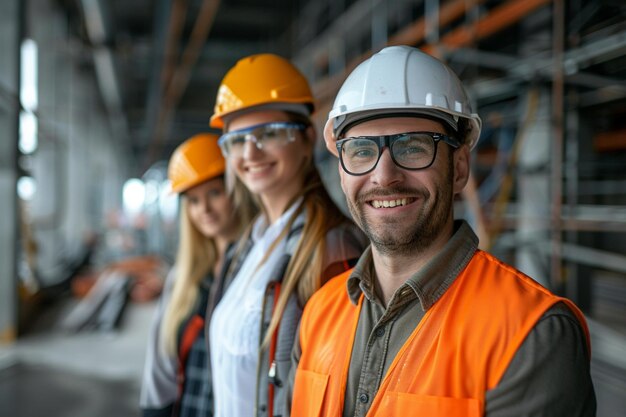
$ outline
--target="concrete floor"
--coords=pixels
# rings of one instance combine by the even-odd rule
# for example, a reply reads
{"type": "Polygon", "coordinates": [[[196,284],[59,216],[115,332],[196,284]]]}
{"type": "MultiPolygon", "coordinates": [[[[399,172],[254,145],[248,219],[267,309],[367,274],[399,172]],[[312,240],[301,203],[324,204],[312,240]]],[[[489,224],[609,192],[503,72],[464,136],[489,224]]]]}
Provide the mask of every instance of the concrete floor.
{"type": "Polygon", "coordinates": [[[127,379],[104,378],[65,371],[50,366],[25,364],[17,364],[0,371],[0,392],[1,416],[31,416],[35,417],[42,416],[76,417],[97,416],[140,416],[137,406],[137,384],[135,380],[127,379]]]}
{"type": "Polygon", "coordinates": [[[99,417],[103,416],[132,417],[140,415],[138,406],[140,382],[149,327],[155,304],[135,305],[129,304],[124,312],[118,331],[109,333],[91,332],[69,333],[60,329],[57,323],[59,317],[64,317],[75,305],[75,301],[69,301],[46,315],[33,331],[22,337],[12,347],[0,347],[0,416],[23,417],[99,417]]]}
{"type": "MultiPolygon", "coordinates": [[[[60,328],[59,321],[73,309],[77,302],[69,300],[44,313],[29,334],[22,336],[16,344],[10,347],[0,347],[0,417],[87,417],[136,417],[140,415],[138,405],[140,384],[144,361],[145,347],[155,303],[141,305],[129,304],[124,312],[118,331],[109,333],[89,332],[68,333],[60,328]]],[[[598,417],[624,417],[626,408],[626,337],[615,329],[590,320],[593,348],[592,372],[598,403],[598,417]]]]}

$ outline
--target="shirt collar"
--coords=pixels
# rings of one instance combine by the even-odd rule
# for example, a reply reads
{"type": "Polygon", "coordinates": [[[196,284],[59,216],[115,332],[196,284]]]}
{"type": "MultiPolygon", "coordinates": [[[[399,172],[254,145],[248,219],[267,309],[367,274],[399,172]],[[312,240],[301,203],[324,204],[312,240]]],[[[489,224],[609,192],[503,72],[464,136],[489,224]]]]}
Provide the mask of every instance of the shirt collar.
{"type": "MultiPolygon", "coordinates": [[[[259,216],[252,229],[250,236],[253,242],[257,242],[266,236],[272,235],[273,230],[275,235],[281,232],[284,228],[293,214],[301,204],[304,198],[300,197],[272,224],[268,225],[266,216],[261,215],[259,216]]],[[[298,219],[297,218],[292,226],[292,229],[299,225],[300,223],[304,223],[304,219],[301,214],[298,219]]]]}
{"type": "MultiPolygon", "coordinates": [[[[478,247],[478,238],[466,221],[457,219],[454,224],[454,232],[451,238],[439,253],[428,262],[424,267],[417,271],[407,279],[406,283],[401,286],[392,297],[390,305],[396,300],[407,301],[406,292],[410,288],[418,298],[424,311],[428,310],[445,292],[471,259],[478,247]]],[[[356,305],[362,293],[368,300],[373,301],[377,299],[375,291],[375,279],[376,275],[371,250],[369,246],[361,256],[347,282],[347,289],[350,300],[356,305]]]]}

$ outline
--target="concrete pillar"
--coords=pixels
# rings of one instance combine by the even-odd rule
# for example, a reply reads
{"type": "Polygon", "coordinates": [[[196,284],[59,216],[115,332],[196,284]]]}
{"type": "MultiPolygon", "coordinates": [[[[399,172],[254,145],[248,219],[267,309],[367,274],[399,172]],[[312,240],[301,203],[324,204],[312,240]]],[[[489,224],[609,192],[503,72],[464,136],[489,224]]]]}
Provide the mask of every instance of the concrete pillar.
{"type": "Polygon", "coordinates": [[[518,170],[516,174],[518,185],[518,227],[516,232],[518,245],[516,256],[516,267],[544,285],[549,286],[549,261],[540,250],[540,245],[550,238],[547,226],[550,216],[550,173],[549,169],[551,144],[550,105],[550,96],[548,90],[540,88],[535,110],[531,109],[535,104],[528,104],[533,93],[530,89],[521,104],[520,114],[522,118],[519,126],[524,126],[529,113],[534,113],[534,117],[531,121],[526,131],[518,162],[518,170]]]}
{"type": "MultiPolygon", "coordinates": [[[[551,260],[542,250],[546,242],[550,241],[552,197],[551,192],[551,163],[554,133],[552,122],[552,105],[551,88],[541,85],[528,85],[524,98],[519,100],[519,107],[520,120],[518,125],[520,129],[526,127],[525,136],[518,160],[518,170],[516,174],[518,195],[518,227],[516,231],[517,249],[515,266],[545,286],[550,288],[551,260]]],[[[519,57],[532,61],[538,50],[549,50],[552,46],[552,34],[550,30],[542,28],[542,22],[549,22],[551,18],[551,8],[545,8],[535,14],[534,19],[527,19],[520,23],[521,39],[519,50],[519,57]]]]}
{"type": "Polygon", "coordinates": [[[16,260],[17,256],[18,224],[16,187],[17,179],[17,155],[19,104],[19,63],[22,19],[21,14],[21,0],[2,0],[0,4],[0,70],[0,209],[2,216],[0,223],[0,344],[8,343],[14,340],[17,333],[18,309],[16,260]]]}
{"type": "Polygon", "coordinates": [[[38,246],[36,262],[38,277],[43,287],[56,284],[65,273],[62,258],[70,258],[72,254],[68,247],[68,242],[63,233],[68,215],[68,195],[71,191],[67,178],[71,163],[69,156],[70,139],[73,129],[70,108],[72,102],[70,94],[75,63],[72,51],[76,48],[67,35],[67,23],[66,18],[54,3],[48,0],[30,0],[27,12],[28,36],[37,43],[39,54],[39,122],[41,134],[39,140],[39,147],[32,157],[32,175],[38,185],[36,193],[32,200],[29,220],[33,223],[34,238],[38,246]]]}
{"type": "Polygon", "coordinates": [[[28,13],[29,35],[39,46],[39,81],[40,135],[39,146],[32,158],[32,173],[38,185],[37,192],[31,203],[30,217],[38,247],[37,260],[38,276],[44,286],[54,285],[67,276],[65,259],[70,259],[83,252],[86,237],[93,233],[103,233],[106,225],[105,217],[121,208],[121,190],[129,165],[127,148],[119,138],[113,136],[100,95],[94,71],[85,65],[84,60],[90,51],[73,39],[68,29],[67,17],[53,0],[30,0],[28,13]]]}

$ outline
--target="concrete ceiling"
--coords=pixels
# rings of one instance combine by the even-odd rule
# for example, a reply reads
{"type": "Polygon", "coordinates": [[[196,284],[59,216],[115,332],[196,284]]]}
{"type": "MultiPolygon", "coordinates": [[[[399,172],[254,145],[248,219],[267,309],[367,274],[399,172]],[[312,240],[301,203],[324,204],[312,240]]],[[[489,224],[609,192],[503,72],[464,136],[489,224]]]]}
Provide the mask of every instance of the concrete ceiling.
{"type": "MultiPolygon", "coordinates": [[[[240,58],[254,53],[273,52],[293,59],[307,74],[321,103],[322,113],[351,65],[382,45],[376,45],[375,30],[377,14],[387,13],[388,43],[398,39],[413,39],[412,44],[429,47],[427,36],[416,39],[403,37],[423,19],[428,0],[336,0],[55,0],[67,11],[72,29],[79,38],[94,50],[94,66],[99,77],[105,105],[122,133],[127,136],[134,154],[143,169],[158,160],[168,158],[174,147],[189,136],[207,129],[219,83],[226,72],[240,58]],[[339,62],[332,57],[342,50],[343,57],[339,62]]],[[[508,92],[516,91],[517,83],[527,83],[531,79],[550,80],[552,75],[551,53],[553,45],[550,38],[553,22],[551,1],[528,0],[540,6],[529,15],[513,21],[489,35],[450,49],[443,57],[468,81],[477,85],[475,92],[487,104],[501,100],[497,90],[507,85],[508,92]]],[[[618,104],[626,102],[626,7],[621,0],[580,0],[567,5],[565,27],[566,82],[576,86],[590,105],[603,99],[602,89],[608,87],[620,90],[618,104]]],[[[486,25],[497,26],[499,19],[510,17],[511,13],[498,17],[493,12],[521,2],[516,1],[475,0],[475,9],[452,19],[440,31],[439,41],[443,44],[472,19],[482,19],[486,25]]],[[[456,0],[438,1],[443,9],[460,2],[456,0]]]]}
{"type": "Polygon", "coordinates": [[[58,0],[59,4],[67,11],[74,34],[94,50],[94,65],[98,76],[106,82],[101,88],[107,111],[115,117],[121,133],[127,135],[137,159],[144,167],[159,159],[167,158],[175,146],[191,135],[209,129],[208,122],[213,109],[215,96],[221,79],[240,57],[261,52],[274,52],[290,58],[291,26],[299,11],[297,1],[279,0],[58,0]],[[113,67],[112,76],[106,68],[106,59],[107,55],[113,67]]]}

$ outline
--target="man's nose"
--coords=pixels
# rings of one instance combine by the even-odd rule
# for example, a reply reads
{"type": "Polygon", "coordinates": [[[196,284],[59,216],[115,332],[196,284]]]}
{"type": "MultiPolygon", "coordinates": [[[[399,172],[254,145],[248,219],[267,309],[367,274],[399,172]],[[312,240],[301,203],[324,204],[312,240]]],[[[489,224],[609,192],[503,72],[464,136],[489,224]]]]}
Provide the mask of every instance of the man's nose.
{"type": "Polygon", "coordinates": [[[370,175],[370,180],[374,183],[380,186],[389,186],[402,181],[404,173],[402,169],[396,165],[391,157],[390,149],[384,148],[376,166],[370,175]]]}

